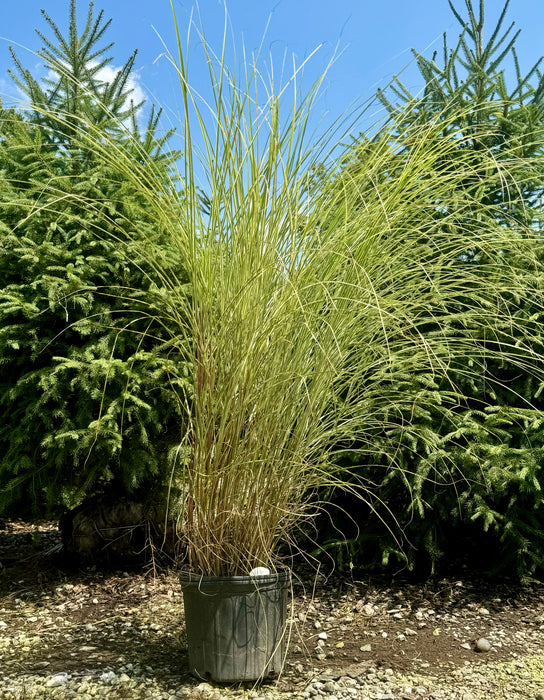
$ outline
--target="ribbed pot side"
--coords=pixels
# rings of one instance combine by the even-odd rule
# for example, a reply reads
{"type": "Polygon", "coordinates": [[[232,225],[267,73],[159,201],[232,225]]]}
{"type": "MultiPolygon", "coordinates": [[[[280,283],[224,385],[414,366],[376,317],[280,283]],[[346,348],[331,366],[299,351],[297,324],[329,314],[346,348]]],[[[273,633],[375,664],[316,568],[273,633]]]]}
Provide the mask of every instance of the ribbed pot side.
{"type": "Polygon", "coordinates": [[[290,572],[281,570],[265,576],[202,577],[192,574],[181,574],[181,585],[183,593],[190,670],[196,677],[222,682],[256,681],[281,672],[286,654],[286,634],[287,594],[290,583],[290,572]]]}

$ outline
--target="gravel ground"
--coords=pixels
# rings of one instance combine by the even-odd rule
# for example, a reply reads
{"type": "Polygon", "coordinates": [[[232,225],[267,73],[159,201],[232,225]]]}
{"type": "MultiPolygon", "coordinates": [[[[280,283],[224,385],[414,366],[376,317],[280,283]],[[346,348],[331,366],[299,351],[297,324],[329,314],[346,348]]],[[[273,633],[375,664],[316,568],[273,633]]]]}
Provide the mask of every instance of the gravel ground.
{"type": "Polygon", "coordinates": [[[174,700],[178,698],[210,700],[233,699],[269,700],[313,698],[328,700],[407,700],[416,698],[463,700],[544,700],[544,585],[537,582],[525,586],[445,579],[416,584],[412,581],[347,580],[338,577],[318,578],[315,588],[295,582],[289,623],[291,642],[283,676],[277,682],[245,687],[213,687],[188,675],[181,595],[175,572],[68,570],[50,555],[58,543],[58,534],[51,525],[33,526],[13,522],[0,531],[0,699],[101,698],[174,700]]]}
{"type": "Polygon", "coordinates": [[[147,700],[213,700],[234,699],[268,700],[313,698],[327,700],[412,700],[416,698],[462,700],[534,698],[544,700],[543,678],[544,668],[542,656],[525,658],[512,663],[492,663],[474,668],[462,668],[444,676],[394,673],[391,669],[373,670],[359,676],[325,673],[309,681],[302,690],[286,691],[277,686],[267,685],[251,689],[217,688],[207,683],[174,683],[175,679],[159,679],[154,669],[148,668],[141,669],[130,664],[113,668],[67,673],[57,673],[51,676],[27,674],[19,678],[0,676],[0,698],[7,700],[18,698],[73,698],[79,700],[90,700],[94,698],[129,698],[147,700]]]}

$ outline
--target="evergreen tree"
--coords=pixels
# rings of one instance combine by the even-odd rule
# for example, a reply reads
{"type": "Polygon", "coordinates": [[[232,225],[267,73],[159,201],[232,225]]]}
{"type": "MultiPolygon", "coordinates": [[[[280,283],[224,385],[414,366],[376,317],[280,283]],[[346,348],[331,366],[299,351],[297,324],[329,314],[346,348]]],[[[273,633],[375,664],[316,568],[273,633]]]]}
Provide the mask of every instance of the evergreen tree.
{"type": "MultiPolygon", "coordinates": [[[[442,53],[435,52],[430,59],[413,50],[414,57],[425,85],[422,94],[412,94],[399,78],[395,78],[389,91],[378,91],[378,97],[392,118],[397,121],[399,134],[407,125],[422,124],[437,120],[448,124],[443,133],[444,138],[453,138],[459,141],[460,148],[489,149],[500,164],[502,158],[507,156],[510,173],[515,174],[515,182],[510,189],[497,179],[496,187],[478,194],[488,203],[497,205],[497,212],[502,212],[509,226],[513,216],[533,216],[536,225],[542,226],[540,201],[544,191],[544,166],[542,160],[544,145],[544,77],[541,70],[542,57],[524,74],[521,69],[515,46],[521,30],[514,31],[514,22],[504,27],[510,0],[506,2],[488,38],[484,34],[485,9],[483,0],[479,0],[479,12],[475,12],[473,0],[465,0],[466,17],[462,16],[450,0],[449,5],[462,30],[455,45],[451,48],[444,32],[442,53]],[[513,87],[509,86],[507,68],[512,69],[515,77],[513,87]],[[520,167],[515,170],[513,160],[518,157],[520,167]]],[[[470,194],[479,186],[468,178],[465,185],[470,194]]]]}
{"type": "MultiPolygon", "coordinates": [[[[349,546],[352,561],[360,564],[373,559],[424,562],[434,569],[440,558],[472,554],[472,563],[530,573],[544,565],[544,543],[541,507],[544,484],[544,452],[540,433],[544,418],[541,383],[534,375],[488,361],[478,366],[465,363],[450,368],[451,385],[437,384],[433,376],[384,377],[384,393],[390,381],[401,382],[407,398],[406,409],[399,408],[397,416],[383,416],[391,429],[377,436],[370,481],[375,484],[370,497],[373,507],[365,519],[359,517],[357,533],[347,520],[343,527],[354,534],[349,546]],[[444,397],[456,386],[467,399],[452,410],[444,409],[444,397]],[[393,535],[400,525],[404,535],[404,549],[393,535]],[[411,422],[418,428],[412,431],[405,429],[411,422]]],[[[463,31],[451,49],[444,34],[443,51],[429,58],[413,52],[426,87],[420,95],[414,95],[396,78],[388,91],[378,91],[378,97],[389,113],[387,128],[394,124],[399,139],[419,124],[444,122],[441,138],[455,140],[461,152],[467,150],[491,152],[498,166],[494,185],[484,187],[470,172],[455,194],[457,201],[482,201],[490,206],[496,219],[516,237],[525,225],[541,231],[544,187],[544,83],[539,61],[523,75],[516,53],[517,33],[513,24],[504,27],[509,1],[486,38],[483,0],[476,11],[472,0],[465,0],[466,17],[450,1],[450,6],[463,31]],[[508,87],[507,66],[514,68],[514,87],[508,87]]],[[[536,355],[542,356],[544,341],[535,331],[541,308],[541,278],[528,266],[524,277],[529,300],[533,293],[534,305],[511,297],[503,299],[513,315],[510,324],[501,331],[466,326],[462,320],[463,298],[448,310],[457,335],[477,338],[480,343],[512,343],[511,335],[514,328],[522,339],[531,338],[536,355]]],[[[484,250],[467,250],[454,261],[456,274],[487,262],[484,250]]],[[[369,146],[363,142],[354,146],[354,161],[348,167],[357,167],[357,149],[369,146]]],[[[360,450],[342,458],[360,463],[360,450]]],[[[468,204],[464,215],[469,226],[473,211],[468,204]]],[[[512,263],[507,247],[503,251],[504,265],[512,263]]],[[[337,548],[338,535],[330,534],[330,545],[337,548]]],[[[363,464],[361,473],[369,473],[369,460],[363,464]]],[[[451,159],[441,162],[445,172],[451,165],[451,159]]],[[[436,333],[436,325],[428,324],[427,333],[436,333]]],[[[429,240],[429,255],[433,255],[433,240],[429,240]]],[[[404,166],[399,153],[399,171],[404,166]]],[[[442,215],[437,202],[437,217],[442,215]]]]}
{"type": "Polygon", "coordinates": [[[40,80],[24,67],[14,50],[10,47],[16,70],[8,72],[27,98],[33,112],[32,122],[46,128],[50,136],[57,143],[69,149],[73,138],[79,129],[91,126],[97,128],[118,132],[123,122],[136,114],[144,103],[134,104],[132,97],[133,89],[129,87],[137,51],[132,54],[110,83],[102,78],[104,69],[110,65],[113,59],[108,53],[114,44],[99,45],[112,20],[105,21],[103,9],[95,19],[93,2],[89,3],[87,18],[82,32],[78,32],[76,16],[76,0],[71,0],[68,34],[64,36],[58,26],[44,9],[41,13],[53,35],[51,40],[40,31],[36,32],[45,45],[37,53],[47,70],[47,76],[40,80]],[[64,118],[60,122],[51,115],[59,115],[64,118]]]}
{"type": "MultiPolygon", "coordinates": [[[[145,128],[138,126],[138,106],[130,102],[129,84],[135,53],[110,83],[100,80],[100,70],[112,60],[101,42],[108,25],[101,11],[95,20],[91,3],[83,32],[76,28],[76,4],[72,0],[67,38],[45,12],[44,16],[54,35],[53,41],[38,33],[46,45],[39,53],[49,74],[44,87],[15,57],[18,84],[29,95],[30,107],[24,114],[13,109],[0,111],[0,405],[0,507],[12,513],[58,514],[95,495],[142,497],[168,480],[168,445],[179,440],[180,406],[172,387],[183,394],[190,369],[176,353],[157,352],[150,336],[165,335],[155,318],[155,304],[162,304],[163,293],[150,282],[149,268],[138,253],[137,240],[120,247],[119,239],[131,240],[135,230],[146,233],[146,241],[154,241],[157,256],[171,256],[161,240],[161,227],[150,215],[137,193],[125,184],[122,174],[93,158],[82,137],[87,129],[127,142],[135,159],[146,157],[158,182],[168,182],[177,153],[166,150],[170,133],[159,134],[160,113],[152,110],[145,128]],[[78,199],[95,205],[78,208],[78,199]]],[[[169,257],[168,262],[183,280],[183,262],[169,257]]]]}

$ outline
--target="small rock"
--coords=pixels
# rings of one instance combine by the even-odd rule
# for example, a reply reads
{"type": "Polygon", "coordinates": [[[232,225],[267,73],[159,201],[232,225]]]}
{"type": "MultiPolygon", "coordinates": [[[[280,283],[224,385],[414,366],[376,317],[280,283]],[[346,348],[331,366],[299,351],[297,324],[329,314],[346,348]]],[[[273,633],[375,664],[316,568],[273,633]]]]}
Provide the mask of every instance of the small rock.
{"type": "Polygon", "coordinates": [[[323,686],[323,690],[327,693],[335,693],[339,688],[338,684],[333,681],[326,681],[323,686]]]}
{"type": "Polygon", "coordinates": [[[108,671],[101,674],[100,679],[102,682],[110,684],[114,684],[118,682],[118,678],[115,672],[111,671],[108,671]]]}
{"type": "Polygon", "coordinates": [[[362,608],[362,612],[367,616],[369,617],[374,615],[375,613],[373,605],[369,604],[365,604],[362,608]]]}
{"type": "Polygon", "coordinates": [[[328,636],[326,632],[322,632],[318,634],[318,638],[321,640],[327,640],[328,638],[328,636]]]}
{"type": "Polygon", "coordinates": [[[317,629],[321,629],[322,627],[322,626],[321,622],[317,621],[315,621],[314,624],[314,628],[317,629]]]}
{"type": "Polygon", "coordinates": [[[490,642],[487,639],[483,638],[479,638],[476,642],[475,649],[476,651],[481,652],[487,652],[490,650],[491,646],[490,642]]]}
{"type": "Polygon", "coordinates": [[[200,683],[195,689],[194,695],[198,698],[209,698],[215,694],[215,690],[211,684],[207,683],[200,683]]]}
{"type": "Polygon", "coordinates": [[[69,675],[66,673],[60,673],[55,675],[48,679],[45,685],[50,688],[59,687],[67,683],[69,679],[69,675]]]}
{"type": "Polygon", "coordinates": [[[190,698],[191,694],[191,689],[187,687],[180,687],[176,692],[176,697],[180,700],[187,700],[190,698]]]}
{"type": "Polygon", "coordinates": [[[365,644],[367,645],[363,645],[360,647],[360,651],[365,652],[370,652],[371,650],[371,645],[369,644],[365,644]]]}

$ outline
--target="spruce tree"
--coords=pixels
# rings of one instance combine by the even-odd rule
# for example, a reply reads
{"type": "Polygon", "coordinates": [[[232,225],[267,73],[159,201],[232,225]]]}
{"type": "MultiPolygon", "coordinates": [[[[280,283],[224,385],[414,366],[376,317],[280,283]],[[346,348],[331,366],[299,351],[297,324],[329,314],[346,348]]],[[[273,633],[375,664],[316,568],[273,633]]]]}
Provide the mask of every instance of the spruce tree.
{"type": "MultiPolygon", "coordinates": [[[[414,50],[413,54],[424,85],[422,93],[413,93],[396,77],[388,91],[378,90],[378,97],[392,118],[399,121],[398,132],[406,126],[438,120],[448,124],[443,133],[443,138],[456,138],[461,148],[489,149],[500,163],[502,157],[508,157],[510,173],[515,174],[515,182],[510,189],[498,181],[495,187],[479,194],[488,203],[497,205],[497,216],[501,211],[510,226],[513,216],[533,216],[537,225],[542,226],[540,201],[544,191],[544,166],[541,158],[544,147],[544,77],[541,70],[543,59],[539,59],[528,71],[522,72],[515,46],[522,30],[515,31],[515,22],[505,25],[510,0],[506,1],[495,25],[486,33],[484,0],[480,0],[477,13],[472,0],[465,0],[466,13],[464,17],[449,0],[450,7],[462,31],[452,48],[444,32],[442,50],[429,58],[414,50]],[[512,169],[512,159],[519,156],[520,169],[512,169]],[[507,68],[513,73],[514,79],[508,79],[507,68]]],[[[467,177],[466,189],[479,186],[467,177]]]]}
{"type": "MultiPolygon", "coordinates": [[[[459,364],[450,368],[451,384],[437,384],[432,376],[384,377],[384,393],[390,381],[401,382],[410,407],[384,419],[393,422],[389,431],[376,436],[377,452],[371,472],[373,508],[365,520],[359,519],[357,533],[347,519],[344,530],[354,533],[348,548],[353,562],[368,563],[373,557],[386,563],[399,559],[412,565],[423,562],[433,570],[439,562],[470,554],[472,563],[529,574],[544,566],[544,543],[541,504],[544,485],[544,452],[541,438],[544,410],[541,398],[542,385],[532,374],[487,361],[479,365],[459,364]],[[444,396],[456,386],[467,399],[452,410],[444,410],[444,396]],[[404,533],[404,548],[392,535],[400,525],[404,533]],[[417,427],[412,432],[404,427],[411,422],[417,427]],[[387,467],[394,459],[395,469],[387,467]]],[[[507,22],[508,0],[490,31],[486,32],[484,1],[465,0],[464,13],[449,3],[462,31],[452,48],[445,33],[442,51],[429,58],[413,51],[425,87],[415,95],[398,78],[377,96],[390,115],[385,128],[395,125],[397,139],[420,123],[444,123],[441,138],[458,142],[459,150],[490,151],[498,164],[495,183],[482,190],[481,183],[469,173],[455,195],[459,201],[484,201],[494,212],[494,217],[516,237],[524,225],[542,231],[542,199],[544,192],[544,82],[541,59],[524,74],[515,51],[520,32],[507,22]],[[513,84],[509,86],[508,67],[514,72],[513,84]]],[[[511,297],[503,299],[513,316],[502,337],[498,328],[492,334],[479,327],[467,326],[462,319],[463,300],[449,311],[456,334],[478,339],[479,343],[511,343],[512,329],[532,340],[535,353],[542,356],[544,339],[534,332],[541,309],[541,279],[527,266],[525,280],[528,299],[533,293],[535,305],[511,297]]],[[[469,266],[486,265],[485,251],[468,250],[454,262],[458,276],[469,266]]],[[[354,161],[348,167],[357,167],[357,148],[369,147],[363,141],[354,145],[354,161]]],[[[360,452],[355,451],[345,459],[360,462],[360,452]]],[[[503,250],[504,265],[509,265],[509,250],[503,250]]],[[[337,534],[330,533],[330,544],[336,548],[337,534]]],[[[472,213],[468,205],[465,215],[468,224],[472,213]]],[[[445,159],[442,165],[445,172],[452,163],[445,159]]],[[[431,323],[426,331],[431,334],[437,330],[431,323]]],[[[368,473],[368,461],[360,473],[368,473]]],[[[429,255],[434,253],[429,240],[429,255]]]]}
{"type": "Polygon", "coordinates": [[[101,78],[101,72],[112,63],[113,57],[108,54],[114,43],[100,44],[112,20],[105,20],[102,9],[95,18],[93,1],[89,3],[87,18],[83,30],[78,32],[76,13],[76,0],[71,0],[68,32],[66,37],[43,8],[42,15],[52,34],[51,40],[39,30],[35,30],[44,45],[37,53],[48,70],[46,77],[40,80],[24,67],[14,50],[10,47],[15,69],[8,72],[27,98],[33,112],[32,121],[46,128],[55,142],[69,149],[72,140],[78,129],[90,126],[117,131],[124,120],[131,118],[141,108],[143,103],[134,104],[129,84],[138,51],[132,54],[110,82],[101,78]],[[66,119],[61,123],[50,116],[55,114],[64,115],[66,119]]]}
{"type": "MultiPolygon", "coordinates": [[[[84,31],[77,31],[75,0],[71,0],[69,32],[65,37],[45,11],[44,17],[53,35],[51,39],[40,33],[45,47],[39,52],[49,76],[44,85],[15,58],[15,78],[30,100],[27,111],[5,110],[0,111],[0,369],[0,509],[13,514],[58,515],[94,496],[142,498],[168,481],[168,447],[179,438],[180,408],[171,387],[183,394],[190,369],[176,353],[158,353],[149,337],[165,335],[155,320],[154,304],[162,304],[162,291],[150,283],[149,270],[138,253],[137,241],[127,247],[118,245],[119,238],[130,238],[134,230],[146,231],[146,240],[154,241],[157,256],[171,255],[161,242],[161,231],[136,193],[124,183],[122,174],[95,160],[80,137],[88,128],[130,143],[134,159],[146,154],[159,181],[166,182],[177,155],[166,147],[171,132],[160,133],[160,113],[152,109],[146,126],[139,125],[139,106],[131,102],[129,84],[135,53],[110,83],[100,80],[100,70],[112,60],[102,39],[108,26],[101,11],[95,19],[91,2],[84,31]],[[94,209],[77,207],[77,200],[94,201],[94,209]]],[[[182,280],[183,261],[168,258],[182,280]]]]}

